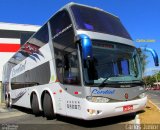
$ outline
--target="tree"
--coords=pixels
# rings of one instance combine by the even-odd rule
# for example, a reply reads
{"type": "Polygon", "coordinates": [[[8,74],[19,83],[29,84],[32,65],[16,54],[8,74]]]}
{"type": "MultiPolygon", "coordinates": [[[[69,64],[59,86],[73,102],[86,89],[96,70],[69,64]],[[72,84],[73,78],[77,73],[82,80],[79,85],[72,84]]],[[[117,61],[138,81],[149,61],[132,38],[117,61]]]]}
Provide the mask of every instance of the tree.
{"type": "Polygon", "coordinates": [[[144,73],[146,69],[146,67],[148,63],[147,58],[149,57],[146,55],[147,54],[141,51],[140,56],[141,64],[143,77],[144,75],[144,73]]]}
{"type": "Polygon", "coordinates": [[[153,85],[156,81],[155,77],[153,76],[147,76],[142,79],[144,80],[146,85],[149,86],[151,85],[152,87],[153,85]]]}
{"type": "Polygon", "coordinates": [[[151,86],[149,85],[153,86],[153,84],[157,82],[155,77],[157,77],[158,82],[160,82],[160,70],[159,72],[151,76],[145,76],[143,79],[143,80],[147,86],[151,86]]]}
{"type": "Polygon", "coordinates": [[[157,74],[157,78],[160,83],[160,70],[157,74]]]}
{"type": "Polygon", "coordinates": [[[146,67],[148,63],[147,59],[148,57],[145,52],[141,51],[142,50],[138,50],[138,51],[140,58],[141,63],[142,73],[143,80],[146,85],[150,85],[153,84],[152,79],[151,81],[151,77],[147,76],[148,77],[144,77],[144,73],[146,69],[146,67]]]}

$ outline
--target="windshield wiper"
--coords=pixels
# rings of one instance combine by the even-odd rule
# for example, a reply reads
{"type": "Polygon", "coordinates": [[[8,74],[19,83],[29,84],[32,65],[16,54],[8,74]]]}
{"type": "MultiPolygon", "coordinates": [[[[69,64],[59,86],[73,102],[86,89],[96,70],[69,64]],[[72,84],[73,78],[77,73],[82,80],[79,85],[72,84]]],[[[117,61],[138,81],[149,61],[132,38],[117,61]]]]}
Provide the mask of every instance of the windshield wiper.
{"type": "Polygon", "coordinates": [[[113,75],[111,74],[103,80],[102,83],[100,83],[98,87],[102,87],[107,80],[113,75]]]}

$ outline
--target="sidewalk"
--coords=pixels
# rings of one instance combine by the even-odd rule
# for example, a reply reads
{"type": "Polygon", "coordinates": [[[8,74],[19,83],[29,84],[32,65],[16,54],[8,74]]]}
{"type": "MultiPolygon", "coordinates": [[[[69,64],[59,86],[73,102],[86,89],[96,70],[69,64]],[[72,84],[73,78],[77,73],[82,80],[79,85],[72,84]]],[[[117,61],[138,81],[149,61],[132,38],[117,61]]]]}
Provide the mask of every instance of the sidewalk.
{"type": "Polygon", "coordinates": [[[160,109],[150,100],[148,100],[147,104],[144,110],[144,112],[139,113],[140,123],[141,124],[160,124],[160,109]]]}
{"type": "Polygon", "coordinates": [[[13,108],[12,109],[8,108],[5,107],[7,106],[3,103],[1,103],[0,106],[0,121],[2,119],[14,117],[25,115],[26,113],[19,111],[13,108]]]}
{"type": "Polygon", "coordinates": [[[6,107],[5,103],[1,103],[0,106],[0,113],[7,112],[9,111],[7,110],[6,107]]]}

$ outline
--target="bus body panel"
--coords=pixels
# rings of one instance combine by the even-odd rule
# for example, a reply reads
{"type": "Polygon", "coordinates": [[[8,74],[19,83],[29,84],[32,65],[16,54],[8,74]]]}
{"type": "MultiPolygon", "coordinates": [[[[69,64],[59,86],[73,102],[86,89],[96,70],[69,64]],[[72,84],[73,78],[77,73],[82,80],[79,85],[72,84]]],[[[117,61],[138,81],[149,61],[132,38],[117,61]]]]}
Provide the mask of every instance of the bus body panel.
{"type": "MultiPolygon", "coordinates": [[[[142,98],[144,99],[140,99],[129,101],[120,102],[112,103],[95,103],[87,101],[85,98],[80,98],[73,95],[75,94],[72,95],[65,91],[63,87],[58,84],[60,83],[55,83],[46,85],[32,87],[30,88],[26,88],[20,89],[15,92],[15,90],[14,89],[14,93],[22,93],[23,91],[27,92],[16,102],[15,103],[13,99],[13,105],[22,106],[22,107],[31,108],[30,103],[30,96],[32,92],[35,92],[36,93],[38,98],[39,104],[41,104],[41,100],[42,92],[44,91],[48,91],[50,94],[52,98],[54,110],[56,114],[65,115],[71,117],[88,120],[90,120],[108,117],[126,114],[133,112],[136,112],[143,109],[145,106],[147,101],[147,97],[142,98]],[[123,106],[127,106],[125,105],[133,105],[133,110],[127,112],[123,112],[123,106]],[[91,114],[86,110],[91,109],[101,112],[98,114],[91,114]],[[25,103],[24,101],[25,99],[25,103]]],[[[41,111],[42,110],[42,106],[40,106],[41,111]]]]}
{"type": "Polygon", "coordinates": [[[143,109],[146,105],[147,101],[147,97],[145,97],[142,99],[135,100],[123,102],[109,103],[93,103],[86,101],[87,103],[87,108],[101,112],[98,114],[89,114],[86,109],[86,111],[83,111],[87,114],[84,114],[84,119],[90,120],[103,118],[116,116],[121,115],[137,112],[143,109]],[[123,108],[124,106],[128,106],[129,105],[133,105],[133,109],[125,112],[124,113],[123,108]]]}
{"type": "Polygon", "coordinates": [[[133,41],[128,39],[117,36],[112,35],[108,34],[101,33],[88,31],[81,30],[77,30],[76,33],[78,35],[85,34],[91,38],[92,39],[96,39],[94,40],[98,39],[99,40],[100,39],[106,41],[115,42],[124,44],[132,46],[134,46],[133,41]]]}

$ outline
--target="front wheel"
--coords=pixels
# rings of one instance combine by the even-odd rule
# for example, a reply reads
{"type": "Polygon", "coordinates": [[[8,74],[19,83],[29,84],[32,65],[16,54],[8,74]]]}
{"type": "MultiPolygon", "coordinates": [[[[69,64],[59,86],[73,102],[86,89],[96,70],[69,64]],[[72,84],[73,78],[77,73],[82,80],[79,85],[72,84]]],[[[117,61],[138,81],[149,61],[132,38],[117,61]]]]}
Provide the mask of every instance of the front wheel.
{"type": "Polygon", "coordinates": [[[43,107],[44,115],[45,115],[47,119],[54,119],[55,115],[54,112],[53,105],[51,97],[48,93],[45,93],[43,101],[43,107]]]}

